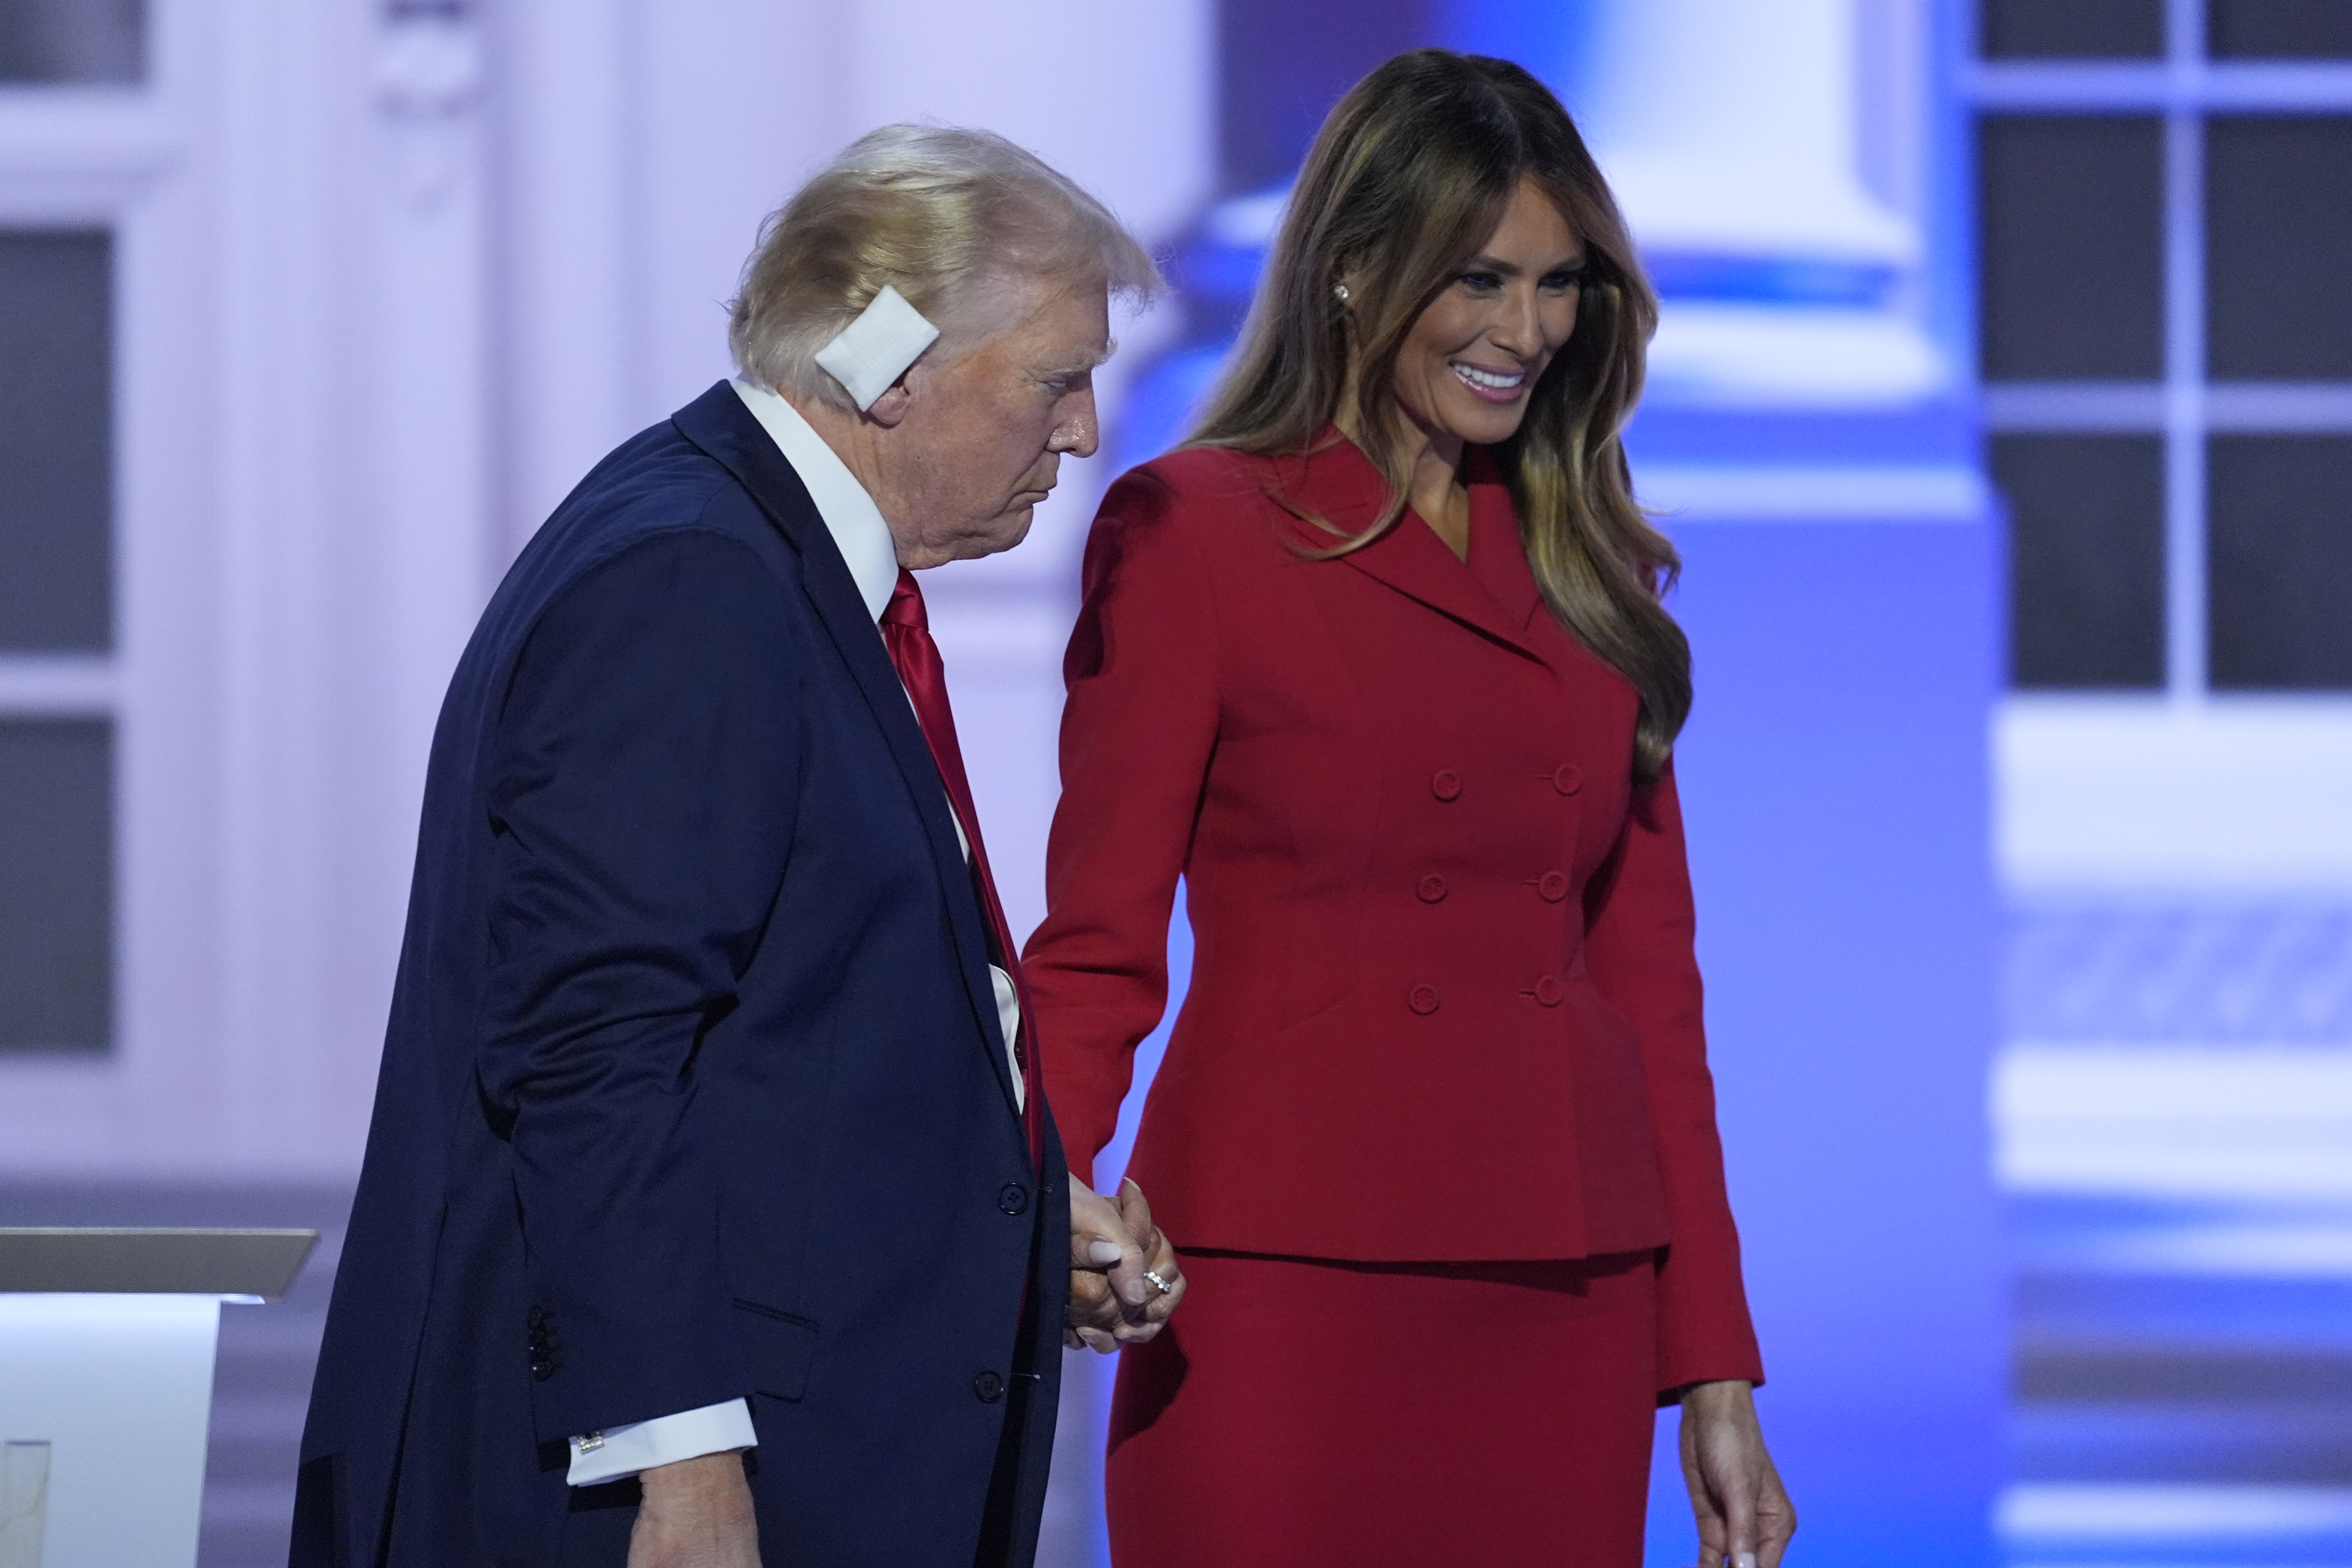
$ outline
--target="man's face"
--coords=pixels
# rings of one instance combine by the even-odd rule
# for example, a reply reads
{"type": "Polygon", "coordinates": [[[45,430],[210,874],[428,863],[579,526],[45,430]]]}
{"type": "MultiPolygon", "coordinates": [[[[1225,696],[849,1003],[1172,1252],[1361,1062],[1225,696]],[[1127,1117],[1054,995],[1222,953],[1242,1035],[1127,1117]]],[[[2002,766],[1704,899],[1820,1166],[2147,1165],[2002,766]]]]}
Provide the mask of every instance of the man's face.
{"type": "Polygon", "coordinates": [[[1099,445],[1092,373],[1109,354],[1107,290],[1099,285],[1026,281],[1013,286],[1003,328],[936,365],[919,364],[908,374],[907,416],[883,445],[887,468],[878,500],[905,567],[920,568],[1009,550],[1025,537],[1036,505],[1055,488],[1062,453],[1090,457],[1099,445]]]}

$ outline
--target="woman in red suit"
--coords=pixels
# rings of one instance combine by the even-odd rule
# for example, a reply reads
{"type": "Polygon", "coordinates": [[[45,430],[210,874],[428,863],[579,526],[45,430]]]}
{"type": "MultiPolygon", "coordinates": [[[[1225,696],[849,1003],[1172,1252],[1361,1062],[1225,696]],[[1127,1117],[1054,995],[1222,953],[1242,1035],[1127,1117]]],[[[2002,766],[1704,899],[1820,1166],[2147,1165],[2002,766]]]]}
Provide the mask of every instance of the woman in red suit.
{"type": "Polygon", "coordinates": [[[1618,434],[1637,393],[1655,307],[1609,190],[1556,98],[1517,66],[1431,50],[1391,60],[1334,110],[1305,166],[1243,345],[1202,427],[1187,447],[1126,475],[1107,497],[1087,548],[1084,608],[1067,655],[1062,796],[1048,852],[1049,915],[1026,951],[1053,1108],[1080,1176],[1112,1134],[1138,1047],[1166,1005],[1165,936],[1180,875],[1196,945],[1192,987],[1144,1113],[1132,1168],[1183,1249],[1187,1305],[1157,1341],[1125,1352],[1111,1421],[1108,1506],[1119,1568],[1526,1563],[1637,1568],[1654,1408],[1680,1400],[1685,1464],[1709,1564],[1773,1565],[1794,1525],[1749,1399],[1762,1373],[1744,1300],[1703,1042],[1691,898],[1669,750],[1689,704],[1688,647],[1658,600],[1676,558],[1633,502],[1618,434]]]}

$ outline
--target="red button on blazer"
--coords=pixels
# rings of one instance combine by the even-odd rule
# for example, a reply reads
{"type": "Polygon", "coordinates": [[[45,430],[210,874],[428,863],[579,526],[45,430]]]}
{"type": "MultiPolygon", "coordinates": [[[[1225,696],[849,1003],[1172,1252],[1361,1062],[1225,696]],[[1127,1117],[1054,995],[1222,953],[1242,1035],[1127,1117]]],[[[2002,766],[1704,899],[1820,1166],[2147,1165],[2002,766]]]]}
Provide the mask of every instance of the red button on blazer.
{"type": "Polygon", "coordinates": [[[1383,484],[1357,448],[1331,432],[1311,458],[1272,460],[1207,448],[1173,454],[1126,475],[1107,497],[1086,549],[1084,606],[1067,653],[1060,801],[1048,853],[1048,916],[1026,951],[1054,1111],[1080,1175],[1112,1133],[1139,1044],[1166,1003],[1166,928],[1181,875],[1196,946],[1191,988],[1143,1118],[1130,1169],[1179,1245],[1362,1261],[1560,1258],[1667,1247],[1659,1279],[1660,1385],[1760,1374],[1739,1276],[1706,1056],[1682,829],[1672,775],[1637,795],[1630,777],[1635,692],[1562,628],[1542,601],[1520,545],[1507,489],[1474,452],[1467,565],[1412,515],[1363,550],[1316,560],[1335,538],[1298,521],[1300,511],[1353,533],[1379,515],[1383,484]],[[1427,903],[1431,866],[1443,866],[1444,904],[1427,903]]]}

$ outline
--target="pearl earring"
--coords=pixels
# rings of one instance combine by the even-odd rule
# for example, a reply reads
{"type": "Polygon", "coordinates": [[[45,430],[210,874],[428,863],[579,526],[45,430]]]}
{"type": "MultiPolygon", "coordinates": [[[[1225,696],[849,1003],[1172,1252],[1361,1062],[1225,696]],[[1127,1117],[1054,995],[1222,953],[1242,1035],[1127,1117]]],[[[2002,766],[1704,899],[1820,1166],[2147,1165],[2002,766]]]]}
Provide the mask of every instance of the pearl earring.
{"type": "Polygon", "coordinates": [[[1344,283],[1335,285],[1333,291],[1334,297],[1343,304],[1349,300],[1350,297],[1349,290],[1344,283]]]}

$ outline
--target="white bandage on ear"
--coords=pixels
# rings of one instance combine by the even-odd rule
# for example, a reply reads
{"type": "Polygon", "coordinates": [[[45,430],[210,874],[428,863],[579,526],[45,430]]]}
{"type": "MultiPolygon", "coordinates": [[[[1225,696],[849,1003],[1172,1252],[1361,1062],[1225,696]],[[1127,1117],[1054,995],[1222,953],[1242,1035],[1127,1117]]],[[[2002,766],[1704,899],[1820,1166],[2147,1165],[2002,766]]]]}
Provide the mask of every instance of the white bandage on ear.
{"type": "Polygon", "coordinates": [[[899,378],[927,347],[940,336],[940,331],[892,287],[885,286],[858,318],[814,355],[816,363],[844,386],[862,413],[866,411],[899,378]]]}

